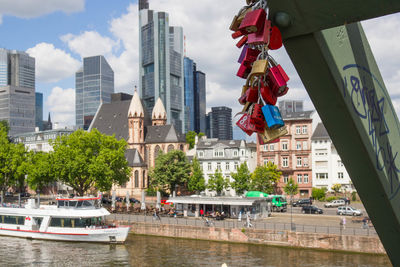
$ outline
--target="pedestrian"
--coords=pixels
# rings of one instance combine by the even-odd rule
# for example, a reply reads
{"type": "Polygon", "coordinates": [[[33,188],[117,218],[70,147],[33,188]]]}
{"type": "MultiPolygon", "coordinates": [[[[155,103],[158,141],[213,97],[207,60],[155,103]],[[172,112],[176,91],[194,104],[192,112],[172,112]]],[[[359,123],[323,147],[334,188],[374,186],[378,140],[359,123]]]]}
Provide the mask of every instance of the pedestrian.
{"type": "Polygon", "coordinates": [[[365,216],[362,221],[363,223],[363,229],[367,229],[368,227],[367,220],[365,216]]]}
{"type": "Polygon", "coordinates": [[[241,221],[242,213],[242,211],[240,211],[238,217],[238,221],[241,221]]]}
{"type": "Polygon", "coordinates": [[[204,211],[201,207],[200,212],[200,216],[203,217],[204,217],[204,211]]]}
{"type": "Polygon", "coordinates": [[[341,222],[341,224],[344,231],[345,229],[346,221],[345,217],[342,217],[341,222]]]}

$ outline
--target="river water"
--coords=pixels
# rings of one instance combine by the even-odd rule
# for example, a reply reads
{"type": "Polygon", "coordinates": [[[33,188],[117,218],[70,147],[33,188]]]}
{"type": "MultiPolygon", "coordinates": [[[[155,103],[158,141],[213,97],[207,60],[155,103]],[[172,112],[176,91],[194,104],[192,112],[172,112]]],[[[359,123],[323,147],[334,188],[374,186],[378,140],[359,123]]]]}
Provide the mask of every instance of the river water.
{"type": "Polygon", "coordinates": [[[0,237],[0,266],[126,266],[220,266],[224,263],[231,266],[305,267],[311,266],[326,267],[385,267],[392,266],[386,256],[380,256],[343,253],[271,247],[262,245],[238,244],[192,240],[130,235],[125,245],[116,245],[81,243],[43,241],[22,239],[10,237],[0,237]]]}

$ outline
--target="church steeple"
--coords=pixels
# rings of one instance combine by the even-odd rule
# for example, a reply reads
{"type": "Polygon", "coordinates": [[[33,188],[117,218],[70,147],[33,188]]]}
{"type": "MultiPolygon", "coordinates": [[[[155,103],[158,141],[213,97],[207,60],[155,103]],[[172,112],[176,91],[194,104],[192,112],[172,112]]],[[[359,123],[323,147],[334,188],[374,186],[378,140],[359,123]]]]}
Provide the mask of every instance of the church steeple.
{"type": "Polygon", "coordinates": [[[128,117],[144,117],[144,110],[141,101],[137,92],[136,88],[135,86],[135,91],[129,107],[128,113],[128,117]]]}
{"type": "Polygon", "coordinates": [[[152,125],[166,125],[167,118],[167,114],[161,98],[158,98],[156,103],[153,109],[152,114],[152,125]]]}
{"type": "Polygon", "coordinates": [[[137,92],[136,88],[135,86],[135,91],[130,104],[127,116],[128,116],[129,130],[129,136],[128,143],[129,147],[137,149],[140,154],[144,159],[144,110],[141,101],[137,92]]]}

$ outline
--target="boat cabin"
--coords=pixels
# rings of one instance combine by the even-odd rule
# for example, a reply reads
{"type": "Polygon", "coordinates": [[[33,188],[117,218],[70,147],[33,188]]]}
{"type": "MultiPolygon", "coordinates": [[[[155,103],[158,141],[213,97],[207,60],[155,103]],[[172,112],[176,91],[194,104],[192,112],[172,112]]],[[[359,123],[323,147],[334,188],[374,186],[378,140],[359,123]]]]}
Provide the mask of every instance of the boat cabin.
{"type": "Polygon", "coordinates": [[[63,198],[61,199],[57,199],[57,208],[72,208],[87,209],[100,208],[100,198],[63,198]]]}

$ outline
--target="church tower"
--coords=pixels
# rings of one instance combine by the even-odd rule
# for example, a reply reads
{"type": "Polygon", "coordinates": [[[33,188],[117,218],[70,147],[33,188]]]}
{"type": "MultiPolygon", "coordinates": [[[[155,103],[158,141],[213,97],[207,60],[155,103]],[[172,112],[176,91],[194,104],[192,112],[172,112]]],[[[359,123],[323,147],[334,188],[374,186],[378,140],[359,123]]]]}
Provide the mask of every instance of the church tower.
{"type": "Polygon", "coordinates": [[[144,110],[138,94],[136,88],[130,104],[128,112],[129,135],[128,144],[129,148],[136,149],[144,159],[144,146],[145,148],[144,139],[144,110]]]}
{"type": "Polygon", "coordinates": [[[166,125],[167,118],[167,114],[161,98],[158,98],[156,103],[153,109],[152,114],[152,124],[153,126],[158,125],[166,125]]]}

